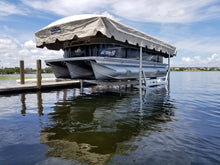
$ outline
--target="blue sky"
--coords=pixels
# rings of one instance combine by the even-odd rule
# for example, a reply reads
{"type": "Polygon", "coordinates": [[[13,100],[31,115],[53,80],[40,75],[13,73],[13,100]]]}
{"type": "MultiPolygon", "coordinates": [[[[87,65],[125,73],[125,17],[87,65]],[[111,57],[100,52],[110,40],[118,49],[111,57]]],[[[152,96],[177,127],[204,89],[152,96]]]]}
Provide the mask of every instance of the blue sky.
{"type": "Polygon", "coordinates": [[[62,57],[63,51],[50,51],[46,49],[40,49],[36,48],[35,43],[34,33],[52,22],[63,17],[80,14],[102,14],[113,18],[125,24],[171,44],[177,47],[177,56],[171,59],[171,66],[215,66],[220,67],[220,0],[170,0],[168,1],[160,0],[92,0],[21,0],[0,0],[0,67],[9,67],[18,66],[20,60],[24,60],[26,67],[35,67],[36,58],[42,60],[62,57]]]}

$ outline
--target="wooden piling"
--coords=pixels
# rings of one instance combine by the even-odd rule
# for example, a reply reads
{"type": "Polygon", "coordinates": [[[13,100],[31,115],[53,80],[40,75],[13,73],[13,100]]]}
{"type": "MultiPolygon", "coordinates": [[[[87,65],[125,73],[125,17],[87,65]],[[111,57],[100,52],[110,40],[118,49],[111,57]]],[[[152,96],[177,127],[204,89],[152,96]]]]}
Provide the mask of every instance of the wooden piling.
{"type": "Polygon", "coordinates": [[[20,62],[20,84],[25,84],[24,70],[24,62],[22,59],[20,62]]]}
{"type": "Polygon", "coordinates": [[[37,61],[37,88],[40,89],[41,89],[41,83],[42,85],[41,81],[42,79],[41,72],[41,61],[39,58],[37,61]]]}

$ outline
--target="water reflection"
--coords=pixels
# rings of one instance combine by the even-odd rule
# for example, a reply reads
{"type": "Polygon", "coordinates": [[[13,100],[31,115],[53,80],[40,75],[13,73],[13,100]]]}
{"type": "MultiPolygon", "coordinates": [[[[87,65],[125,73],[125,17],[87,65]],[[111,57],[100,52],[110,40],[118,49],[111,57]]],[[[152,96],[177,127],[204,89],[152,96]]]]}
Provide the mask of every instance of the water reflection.
{"type": "MultiPolygon", "coordinates": [[[[37,98],[37,108],[39,117],[41,117],[43,114],[44,116],[43,111],[43,107],[42,94],[39,90],[36,94],[37,98]]],[[[24,93],[20,94],[21,108],[21,113],[24,117],[26,114],[27,107],[26,104],[26,95],[27,94],[24,93]]]]}
{"type": "Polygon", "coordinates": [[[26,108],[27,110],[25,100],[26,100],[25,95],[23,92],[21,95],[21,104],[22,108],[21,113],[24,117],[26,113],[26,108]]]}
{"type": "Polygon", "coordinates": [[[42,94],[39,90],[37,93],[37,101],[38,111],[39,117],[43,115],[43,111],[42,98],[42,94]]]}
{"type": "MultiPolygon", "coordinates": [[[[145,91],[140,103],[140,99],[138,91],[126,91],[114,92],[104,89],[100,91],[100,89],[96,90],[92,89],[92,93],[76,97],[76,91],[63,90],[63,99],[55,103],[54,112],[49,114],[49,121],[41,134],[41,143],[46,144],[52,149],[48,151],[47,156],[60,157],[72,160],[76,160],[90,164],[103,164],[109,160],[113,154],[125,154],[128,149],[135,150],[137,146],[124,144],[127,142],[132,142],[138,134],[144,131],[163,131],[163,127],[160,126],[161,123],[171,121],[173,114],[173,108],[175,108],[168,100],[168,96],[166,88],[162,87],[163,88],[153,88],[145,91]],[[68,93],[72,93],[72,96],[68,96],[68,93]]],[[[42,106],[38,106],[39,112],[43,112],[42,99],[38,97],[42,106]]]]}

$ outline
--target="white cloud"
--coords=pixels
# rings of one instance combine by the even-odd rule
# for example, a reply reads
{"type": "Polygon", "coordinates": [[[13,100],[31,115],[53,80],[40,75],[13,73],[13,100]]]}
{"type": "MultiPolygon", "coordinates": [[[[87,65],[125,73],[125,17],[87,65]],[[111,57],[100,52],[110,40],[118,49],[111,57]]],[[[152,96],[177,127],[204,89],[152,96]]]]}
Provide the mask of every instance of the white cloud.
{"type": "Polygon", "coordinates": [[[213,54],[209,57],[203,58],[201,56],[187,57],[183,57],[182,56],[181,61],[180,63],[176,63],[175,66],[190,67],[220,67],[220,55],[215,53],[213,54]]]}
{"type": "Polygon", "coordinates": [[[26,13],[24,9],[20,8],[17,6],[8,2],[4,1],[0,1],[0,16],[6,16],[14,14],[23,15],[27,14],[26,13]]]}
{"type": "Polygon", "coordinates": [[[56,0],[46,0],[48,1],[42,0],[31,0],[33,1],[27,0],[22,0],[23,3],[35,9],[45,11],[54,13],[60,15],[64,16],[68,16],[77,14],[88,13],[100,13],[103,8],[107,7],[110,3],[109,1],[105,0],[93,0],[95,1],[87,0],[81,0],[77,1],[73,0],[64,1],[56,0]]]}
{"type": "Polygon", "coordinates": [[[28,49],[35,49],[36,45],[32,40],[28,40],[30,41],[26,41],[24,44],[24,47],[28,49]]]}
{"type": "Polygon", "coordinates": [[[206,53],[213,54],[217,52],[218,53],[220,53],[220,40],[218,38],[204,37],[200,36],[202,37],[198,37],[190,38],[184,37],[187,39],[178,39],[180,40],[176,42],[175,45],[178,49],[178,50],[182,50],[197,53],[206,53]]]}
{"type": "Polygon", "coordinates": [[[37,59],[41,59],[42,61],[42,67],[46,67],[45,66],[44,60],[48,59],[61,58],[63,54],[63,51],[55,51],[47,50],[46,48],[42,49],[36,48],[36,44],[31,40],[24,42],[26,43],[21,43],[17,40],[11,37],[6,37],[8,38],[0,38],[0,58],[1,56],[0,63],[0,67],[14,67],[19,65],[19,61],[24,59],[25,67],[34,68],[36,68],[36,61],[37,59]]]}
{"type": "Polygon", "coordinates": [[[17,48],[17,45],[13,43],[15,43],[15,40],[13,41],[9,39],[0,39],[0,53],[4,52],[10,49],[13,50],[17,48]]]}
{"type": "Polygon", "coordinates": [[[117,21],[120,21],[120,19],[115,17],[108,12],[106,11],[102,13],[97,13],[99,14],[107,17],[117,21]]]}
{"type": "Polygon", "coordinates": [[[174,60],[172,64],[172,66],[183,66],[188,67],[186,66],[197,67],[220,67],[220,49],[219,44],[220,46],[220,41],[218,38],[210,37],[196,36],[191,38],[186,36],[184,37],[180,37],[174,44],[177,48],[177,56],[174,60]]]}
{"type": "Polygon", "coordinates": [[[189,57],[182,57],[182,61],[188,63],[192,62],[192,59],[189,57]]]}
{"type": "MultiPolygon", "coordinates": [[[[167,1],[157,0],[109,0],[96,0],[92,1],[88,0],[82,0],[78,1],[72,0],[65,1],[55,0],[20,0],[24,3],[16,5],[8,2],[4,1],[0,1],[0,16],[7,16],[13,14],[23,14],[27,13],[27,10],[22,10],[22,5],[36,10],[63,16],[67,16],[76,14],[89,13],[101,14],[117,19],[116,17],[124,18],[131,20],[146,22],[173,23],[181,23],[201,21],[220,17],[220,6],[217,4],[218,0],[200,0],[196,1],[186,0],[185,1],[179,0],[171,0],[167,1]]],[[[188,33],[185,24],[182,28],[182,24],[178,24],[178,26],[173,26],[177,24],[157,24],[162,27],[168,25],[172,29],[167,28],[163,31],[154,34],[159,38],[168,41],[177,47],[178,53],[176,58],[180,61],[178,66],[183,65],[217,65],[217,61],[219,64],[220,42],[218,35],[211,37],[204,37],[209,35],[209,33],[200,36],[193,33],[190,30],[188,33]],[[181,54],[178,52],[184,52],[186,54],[181,54]],[[207,54],[213,56],[207,57],[207,54]]],[[[18,66],[20,59],[23,59],[28,67],[35,67],[36,59],[41,58],[42,60],[46,59],[62,57],[62,52],[52,51],[46,49],[37,49],[34,42],[27,37],[29,41],[23,42],[19,41],[16,39],[7,35],[16,36],[16,31],[5,25],[0,25],[3,29],[3,32],[0,32],[0,65],[9,66],[18,66]]],[[[22,41],[25,40],[24,34],[22,34],[22,41]]]]}
{"type": "Polygon", "coordinates": [[[215,18],[215,17],[219,17],[220,11],[220,7],[215,4],[219,1],[215,0],[201,0],[195,1],[187,0],[181,1],[183,0],[171,0],[167,1],[159,0],[135,0],[137,1],[129,0],[122,0],[117,3],[113,3],[113,10],[115,14],[119,15],[128,19],[139,21],[148,22],[172,23],[179,23],[194,22],[215,18]]]}
{"type": "Polygon", "coordinates": [[[194,22],[211,19],[218,17],[220,17],[220,7],[217,0],[199,0],[195,1],[187,0],[171,0],[167,1],[161,0],[119,0],[96,0],[92,1],[88,0],[82,0],[78,1],[72,0],[65,1],[55,0],[31,0],[33,1],[25,0],[21,0],[24,4],[37,10],[49,12],[64,16],[68,16],[77,14],[88,13],[96,13],[98,14],[106,12],[112,15],[113,14],[129,20],[148,22],[171,23],[179,23],[194,22]]]}

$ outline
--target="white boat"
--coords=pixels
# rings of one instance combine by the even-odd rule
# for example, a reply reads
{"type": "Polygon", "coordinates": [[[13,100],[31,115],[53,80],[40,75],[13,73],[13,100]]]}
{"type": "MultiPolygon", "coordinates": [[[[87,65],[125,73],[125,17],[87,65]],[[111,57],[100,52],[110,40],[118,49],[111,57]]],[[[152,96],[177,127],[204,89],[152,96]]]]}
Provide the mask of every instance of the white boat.
{"type": "Polygon", "coordinates": [[[139,31],[104,16],[96,15],[78,15],[76,16],[66,17],[51,24],[35,33],[37,43],[37,47],[41,48],[46,47],[53,50],[57,50],[64,49],[64,58],[60,59],[50,59],[45,61],[47,65],[51,66],[57,78],[85,79],[104,80],[139,79],[140,51],[140,46],[142,49],[142,69],[146,78],[153,79],[160,77],[165,77],[168,71],[168,65],[163,63],[163,58],[172,57],[176,55],[176,48],[164,42],[139,31]]]}

